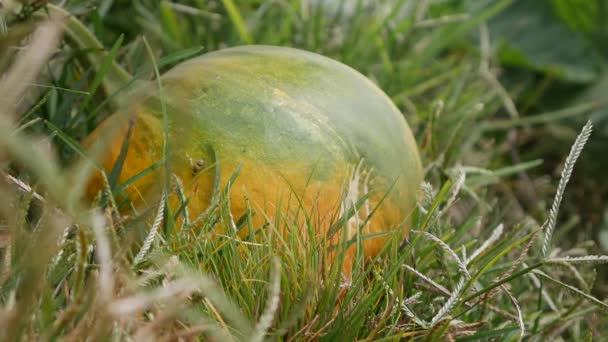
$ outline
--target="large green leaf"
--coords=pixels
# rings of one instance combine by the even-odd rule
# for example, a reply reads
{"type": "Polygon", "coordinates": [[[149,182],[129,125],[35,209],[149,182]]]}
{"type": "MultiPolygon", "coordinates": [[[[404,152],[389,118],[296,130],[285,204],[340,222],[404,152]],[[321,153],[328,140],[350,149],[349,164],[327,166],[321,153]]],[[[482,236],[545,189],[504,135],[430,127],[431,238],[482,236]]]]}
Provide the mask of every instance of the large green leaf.
{"type": "MultiPolygon", "coordinates": [[[[597,50],[583,32],[574,30],[562,19],[563,15],[558,15],[552,3],[546,0],[515,0],[511,6],[488,22],[492,41],[498,49],[500,60],[503,65],[531,70],[548,74],[560,80],[581,83],[588,83],[593,81],[597,78],[601,59],[597,50]]],[[[552,1],[560,4],[564,1],[552,1]]]]}
{"type": "Polygon", "coordinates": [[[604,0],[549,0],[556,14],[574,31],[581,32],[591,35],[604,35],[608,33],[608,21],[605,21],[608,10],[608,3],[604,0]]]}

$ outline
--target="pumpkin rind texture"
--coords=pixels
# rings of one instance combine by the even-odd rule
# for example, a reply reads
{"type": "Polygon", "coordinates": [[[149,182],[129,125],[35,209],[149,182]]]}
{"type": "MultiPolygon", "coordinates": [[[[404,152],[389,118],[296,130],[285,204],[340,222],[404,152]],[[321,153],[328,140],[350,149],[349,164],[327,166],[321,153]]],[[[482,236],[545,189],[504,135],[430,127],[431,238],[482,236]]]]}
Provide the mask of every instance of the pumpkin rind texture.
{"type": "MultiPolygon", "coordinates": [[[[210,204],[218,165],[220,172],[220,184],[225,185],[239,164],[241,171],[230,191],[231,211],[235,220],[246,212],[247,205],[255,210],[254,222],[262,223],[278,214],[291,218],[309,215],[320,236],[357,200],[368,193],[368,199],[349,222],[348,235],[353,237],[360,224],[364,226],[362,234],[371,234],[397,229],[408,229],[422,177],[422,169],[415,140],[402,114],[385,94],[365,76],[340,62],[313,53],[291,48],[266,46],[243,46],[212,52],[179,64],[162,76],[162,99],[156,82],[151,83],[133,99],[132,104],[105,120],[83,143],[88,149],[113,127],[120,126],[106,153],[102,153],[99,161],[109,173],[118,158],[125,137],[129,136],[128,150],[119,180],[124,182],[163,158],[163,104],[169,121],[168,149],[171,172],[181,179],[189,199],[188,209],[192,220],[210,204]],[[378,206],[370,221],[364,224],[366,216],[378,206]],[[300,209],[304,212],[294,215],[300,209]]],[[[150,205],[152,197],[159,194],[161,171],[146,174],[135,182],[127,194],[135,205],[150,205]]],[[[372,257],[381,248],[386,236],[364,241],[365,254],[372,257]]],[[[91,198],[103,185],[100,175],[94,175],[87,191],[91,198]]]]}

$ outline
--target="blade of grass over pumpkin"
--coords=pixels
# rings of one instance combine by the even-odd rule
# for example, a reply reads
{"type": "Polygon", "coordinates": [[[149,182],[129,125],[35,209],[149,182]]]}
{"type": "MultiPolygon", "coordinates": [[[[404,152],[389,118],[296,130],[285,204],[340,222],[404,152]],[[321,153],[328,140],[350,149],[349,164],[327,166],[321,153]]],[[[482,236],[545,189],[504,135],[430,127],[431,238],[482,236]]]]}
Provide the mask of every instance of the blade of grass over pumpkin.
{"type": "MultiPolygon", "coordinates": [[[[162,117],[163,134],[162,151],[162,160],[166,161],[170,161],[169,126],[169,122],[163,84],[155,57],[151,47],[144,36],[143,41],[152,64],[155,76],[162,117]]],[[[162,178],[162,194],[168,194],[170,190],[171,168],[171,163],[165,162],[163,165],[165,169],[162,178]]],[[[163,220],[164,231],[167,233],[175,229],[174,222],[171,220],[163,220]]],[[[166,202],[164,207],[165,211],[169,210],[168,200],[168,196],[164,196],[163,199],[166,202]]]]}
{"type": "MultiPolygon", "coordinates": [[[[373,233],[369,234],[357,235],[354,237],[346,241],[343,245],[346,249],[357,243],[361,243],[365,241],[370,240],[377,238],[389,236],[393,233],[391,232],[380,232],[378,233],[373,233]]],[[[339,244],[336,245],[331,245],[327,247],[329,251],[332,251],[339,247],[343,246],[339,244]]],[[[356,258],[359,259],[361,258],[356,258]]]]}
{"type": "MultiPolygon", "coordinates": [[[[344,242],[344,246],[348,248],[355,243],[360,243],[363,241],[392,234],[390,232],[384,232],[372,234],[369,234],[361,236],[360,233],[370,221],[372,217],[377,211],[388,196],[392,190],[398,179],[396,179],[391,185],[364,220],[358,227],[356,236],[348,241],[344,242]]],[[[373,194],[372,192],[364,194],[356,203],[354,207],[350,208],[352,212],[350,211],[343,216],[345,221],[341,224],[347,224],[350,219],[356,215],[358,215],[359,209],[361,209],[373,194]]],[[[327,234],[328,241],[332,237],[335,232],[330,233],[330,232],[334,226],[333,224],[327,234]]],[[[333,250],[338,246],[333,245],[328,247],[329,250],[333,250]]],[[[357,253],[361,252],[359,248],[357,253]]],[[[343,219],[341,217],[338,222],[343,219]]]]}
{"type": "Polygon", "coordinates": [[[237,30],[242,41],[248,44],[252,44],[253,40],[250,34],[246,24],[238,8],[235,4],[233,0],[222,0],[222,4],[223,4],[233,24],[237,30]]]}
{"type": "MultiPolygon", "coordinates": [[[[232,186],[235,182],[237,178],[240,174],[242,170],[243,166],[243,164],[238,162],[237,166],[231,175],[223,190],[223,196],[227,196],[232,186]]],[[[219,181],[218,179],[218,183],[219,185],[219,181]]],[[[216,164],[219,165],[219,164],[220,163],[216,164]]]]}
{"type": "Polygon", "coordinates": [[[316,160],[307,176],[305,184],[301,194],[299,192],[295,187],[291,181],[282,173],[279,175],[288,186],[290,191],[290,199],[294,197],[298,203],[297,211],[295,214],[295,221],[297,222],[299,216],[303,211],[307,226],[311,225],[312,218],[306,210],[303,199],[312,179],[315,172],[318,166],[319,159],[316,160]]]}
{"type": "MultiPolygon", "coordinates": [[[[169,122],[163,84],[156,60],[151,47],[144,36],[143,41],[152,64],[155,77],[161,110],[163,131],[162,152],[162,160],[168,161],[170,152],[169,139],[169,122]]],[[[167,192],[170,187],[171,166],[169,162],[164,163],[165,169],[165,173],[163,177],[163,192],[167,192]]]]}
{"type": "Polygon", "coordinates": [[[188,205],[191,199],[186,196],[186,192],[183,185],[183,181],[178,177],[174,174],[173,176],[177,195],[179,202],[178,201],[179,206],[174,215],[171,219],[176,222],[179,220],[179,216],[183,216],[183,222],[181,226],[186,228],[190,222],[188,205]]]}
{"type": "MultiPolygon", "coordinates": [[[[370,221],[372,217],[377,211],[389,195],[397,183],[398,179],[397,177],[384,193],[383,195],[378,202],[367,216],[363,222],[359,225],[359,231],[363,229],[370,221]]],[[[369,192],[370,196],[374,194],[373,193],[369,192]]]]}
{"type": "MultiPolygon", "coordinates": [[[[196,46],[190,48],[182,49],[171,53],[158,59],[157,64],[156,64],[159,69],[167,67],[192,58],[200,54],[204,51],[204,46],[196,46]]],[[[138,65],[133,77],[137,79],[149,74],[149,73],[154,71],[154,66],[150,63],[138,65]]]]}
{"type": "MultiPolygon", "coordinates": [[[[333,309],[338,301],[341,286],[344,280],[342,276],[343,267],[347,253],[347,248],[340,246],[332,257],[332,262],[329,266],[329,276],[327,279],[328,284],[331,284],[328,290],[323,292],[323,295],[320,300],[319,307],[325,319],[331,319],[333,309]]],[[[342,229],[340,239],[338,243],[344,244],[347,238],[348,229],[342,229]]],[[[329,261],[329,250],[324,250],[324,260],[327,264],[329,261]]],[[[343,221],[344,226],[348,224],[347,221],[343,221]]]]}
{"type": "Polygon", "coordinates": [[[125,190],[127,189],[139,180],[143,178],[144,176],[148,175],[154,171],[164,163],[163,159],[155,162],[141,171],[134,175],[129,178],[122,183],[116,185],[116,187],[112,191],[114,195],[125,195],[125,190]]]}
{"type": "Polygon", "coordinates": [[[254,227],[251,225],[252,219],[255,215],[255,210],[254,210],[249,207],[247,207],[245,211],[247,211],[242,215],[235,221],[237,233],[242,231],[244,228],[248,228],[251,232],[254,227]]]}
{"type": "Polygon", "coordinates": [[[120,149],[118,157],[113,166],[109,176],[108,177],[109,185],[110,189],[114,189],[116,186],[123,168],[132,136],[133,126],[134,128],[134,121],[129,119],[127,131],[120,149]]]}
{"type": "MultiPolygon", "coordinates": [[[[231,210],[230,205],[230,191],[234,183],[242,170],[242,163],[239,163],[233,172],[222,190],[218,195],[215,200],[211,201],[209,207],[199,216],[203,218],[213,211],[218,209],[220,213],[219,217],[223,219],[226,229],[232,233],[237,233],[236,229],[236,224],[233,219],[231,210]]],[[[217,162],[218,167],[216,170],[219,174],[219,162],[217,162]]],[[[219,177],[217,182],[219,183],[219,177]]],[[[220,177],[218,175],[215,176],[220,177]]]]}
{"type": "Polygon", "coordinates": [[[354,206],[349,205],[349,209],[339,218],[337,219],[335,223],[331,225],[327,232],[326,237],[329,240],[340,230],[347,225],[349,220],[356,215],[357,211],[362,208],[365,203],[369,198],[371,194],[367,193],[360,197],[356,202],[354,206]]]}
{"type": "MultiPolygon", "coordinates": [[[[207,145],[206,148],[209,152],[212,157],[211,166],[215,167],[214,168],[214,181],[212,187],[211,195],[208,208],[204,210],[202,214],[201,214],[192,221],[192,224],[194,224],[202,220],[204,221],[210,217],[210,213],[217,208],[219,201],[217,196],[221,196],[219,189],[220,189],[221,173],[221,167],[219,158],[218,158],[216,150],[211,145],[207,145]]],[[[240,172],[240,168],[238,164],[236,169],[231,177],[236,178],[240,172]]],[[[200,170],[199,175],[206,171],[208,170],[200,170]]],[[[192,225],[187,228],[192,228],[192,225]]],[[[186,228],[184,231],[187,232],[186,228]]]]}

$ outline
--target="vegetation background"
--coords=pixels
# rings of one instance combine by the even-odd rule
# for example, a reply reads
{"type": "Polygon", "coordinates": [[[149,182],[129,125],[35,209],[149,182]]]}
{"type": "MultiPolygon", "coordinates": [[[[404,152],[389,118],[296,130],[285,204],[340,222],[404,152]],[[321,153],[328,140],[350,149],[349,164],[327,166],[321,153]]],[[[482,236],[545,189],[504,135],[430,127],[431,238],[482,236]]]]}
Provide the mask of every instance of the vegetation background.
{"type": "MultiPolygon", "coordinates": [[[[608,154],[608,2],[601,0],[187,0],[180,1],[126,0],[1,0],[0,7],[0,167],[2,172],[0,218],[0,339],[112,339],[325,340],[599,340],[608,335],[607,297],[608,227],[608,154]],[[216,204],[202,217],[191,223],[168,214],[177,210],[159,205],[125,219],[120,216],[110,195],[98,202],[103,211],[93,211],[80,198],[86,166],[77,163],[79,141],[113,110],[121,94],[108,92],[114,61],[140,79],[151,79],[184,59],[228,46],[256,43],[299,47],[337,59],[362,72],[379,85],[401,109],[417,137],[426,169],[425,200],[418,210],[408,244],[402,245],[403,236],[395,236],[378,258],[369,264],[357,263],[352,282],[345,285],[336,269],[318,269],[319,249],[303,246],[301,241],[281,241],[272,230],[255,241],[243,241],[228,232],[217,237],[212,228],[228,224],[225,202],[229,188],[223,188],[216,204]],[[70,33],[60,42],[58,26],[46,23],[53,4],[67,10],[93,33],[102,45],[83,49],[70,33]],[[174,229],[179,224],[183,231],[204,233],[180,234],[174,229]]],[[[128,184],[118,184],[107,189],[112,194],[128,184]]]]}

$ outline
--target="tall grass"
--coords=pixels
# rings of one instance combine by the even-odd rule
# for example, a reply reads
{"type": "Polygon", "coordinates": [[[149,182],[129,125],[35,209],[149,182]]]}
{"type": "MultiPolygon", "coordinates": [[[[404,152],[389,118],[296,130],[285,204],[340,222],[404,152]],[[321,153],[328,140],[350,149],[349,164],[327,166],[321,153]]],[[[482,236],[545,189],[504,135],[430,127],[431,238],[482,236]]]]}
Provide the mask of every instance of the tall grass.
{"type": "MultiPolygon", "coordinates": [[[[514,165],[501,163],[515,124],[525,124],[525,117],[500,126],[496,118],[510,114],[516,116],[507,91],[500,85],[483,32],[483,23],[511,1],[493,1],[490,6],[470,10],[459,2],[395,1],[373,6],[357,1],[349,11],[330,10],[301,1],[254,2],[218,1],[153,2],[144,0],[128,3],[105,1],[95,8],[85,1],[70,1],[68,9],[96,33],[101,42],[88,39],[91,49],[81,49],[72,41],[59,43],[64,21],[47,20],[42,1],[23,6],[8,0],[0,13],[4,29],[0,41],[0,103],[0,158],[2,162],[0,248],[0,338],[4,340],[29,339],[96,339],[341,340],[522,340],[599,338],[608,333],[605,294],[594,293],[595,267],[608,263],[608,257],[591,255],[594,247],[589,241],[575,241],[570,249],[560,249],[559,230],[568,228],[569,218],[558,219],[560,204],[575,163],[591,133],[591,122],[582,129],[568,156],[554,196],[548,191],[542,195],[543,212],[528,212],[519,205],[516,179],[541,163],[531,160],[514,165]],[[291,45],[319,52],[351,64],[377,82],[403,110],[416,135],[424,161],[426,181],[409,236],[394,233],[375,260],[356,259],[352,279],[344,281],[337,266],[328,265],[326,247],[305,242],[305,232],[315,227],[300,226],[290,214],[279,215],[253,239],[240,239],[227,205],[231,183],[218,185],[212,206],[199,218],[185,219],[188,205],[179,178],[167,176],[165,189],[182,199],[174,204],[162,199],[143,212],[120,210],[113,196],[128,187],[107,174],[107,191],[92,205],[81,200],[85,179],[96,166],[87,161],[75,162],[83,152],[76,143],[126,99],[124,82],[153,78],[177,62],[201,52],[243,43],[291,45]],[[480,51],[470,49],[470,33],[481,27],[480,51]],[[133,80],[120,73],[121,65],[134,74],[133,80]]],[[[253,225],[248,216],[239,225],[253,225]]]]}

